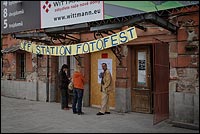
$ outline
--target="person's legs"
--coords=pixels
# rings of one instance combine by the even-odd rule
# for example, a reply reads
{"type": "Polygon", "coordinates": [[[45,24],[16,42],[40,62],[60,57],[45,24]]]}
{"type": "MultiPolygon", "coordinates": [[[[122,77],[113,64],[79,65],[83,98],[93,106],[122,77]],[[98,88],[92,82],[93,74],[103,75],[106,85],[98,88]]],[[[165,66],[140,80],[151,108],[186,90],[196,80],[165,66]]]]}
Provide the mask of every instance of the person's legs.
{"type": "Polygon", "coordinates": [[[103,92],[102,93],[102,99],[101,108],[100,112],[103,113],[107,112],[106,111],[107,106],[108,102],[108,94],[103,92]]]}
{"type": "Polygon", "coordinates": [[[77,107],[78,113],[82,113],[82,102],[83,94],[83,90],[81,89],[77,89],[78,95],[78,109],[77,107]]]}
{"type": "Polygon", "coordinates": [[[69,108],[68,103],[69,95],[67,89],[65,93],[66,95],[66,108],[69,108]]]}
{"type": "Polygon", "coordinates": [[[61,89],[61,109],[67,108],[66,107],[66,90],[65,89],[61,89]]]}
{"type": "Polygon", "coordinates": [[[72,106],[73,113],[77,113],[76,105],[77,103],[78,96],[77,89],[73,89],[73,95],[74,93],[72,106]]]}
{"type": "Polygon", "coordinates": [[[106,108],[105,112],[108,113],[110,113],[109,104],[109,94],[107,94],[107,97],[106,108]]]}

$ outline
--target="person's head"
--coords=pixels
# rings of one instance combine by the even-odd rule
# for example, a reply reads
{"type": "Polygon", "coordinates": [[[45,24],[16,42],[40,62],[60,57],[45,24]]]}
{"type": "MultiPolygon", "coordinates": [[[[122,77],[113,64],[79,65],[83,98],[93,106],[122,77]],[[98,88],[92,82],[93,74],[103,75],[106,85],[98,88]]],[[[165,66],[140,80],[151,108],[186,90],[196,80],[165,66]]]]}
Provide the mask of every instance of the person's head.
{"type": "Polygon", "coordinates": [[[62,71],[67,71],[69,68],[67,64],[63,64],[61,68],[62,71]]]}
{"type": "Polygon", "coordinates": [[[102,63],[102,69],[105,71],[107,68],[107,64],[106,63],[102,63]]]}

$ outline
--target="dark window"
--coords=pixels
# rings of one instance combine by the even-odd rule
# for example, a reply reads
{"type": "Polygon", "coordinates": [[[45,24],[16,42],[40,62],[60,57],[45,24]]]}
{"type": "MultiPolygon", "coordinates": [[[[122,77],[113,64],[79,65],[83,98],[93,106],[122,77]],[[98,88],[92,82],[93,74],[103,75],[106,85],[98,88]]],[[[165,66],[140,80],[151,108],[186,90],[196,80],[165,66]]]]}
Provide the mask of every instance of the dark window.
{"type": "Polygon", "coordinates": [[[25,64],[26,66],[25,62],[26,64],[25,60],[25,56],[26,58],[25,53],[17,53],[16,57],[17,55],[16,59],[17,57],[16,68],[16,78],[19,79],[24,79],[25,77],[25,64]]]}

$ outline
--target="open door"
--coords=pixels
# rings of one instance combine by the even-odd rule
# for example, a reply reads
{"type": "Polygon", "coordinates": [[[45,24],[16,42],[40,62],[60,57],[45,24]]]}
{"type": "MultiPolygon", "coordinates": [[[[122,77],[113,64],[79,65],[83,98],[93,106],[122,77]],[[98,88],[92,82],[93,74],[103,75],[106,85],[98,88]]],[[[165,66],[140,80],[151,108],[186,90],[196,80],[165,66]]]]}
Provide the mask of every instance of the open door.
{"type": "Polygon", "coordinates": [[[168,44],[163,42],[160,42],[153,45],[153,74],[154,76],[153,80],[154,96],[154,118],[153,123],[154,125],[164,120],[169,118],[169,46],[168,44]]]}
{"type": "Polygon", "coordinates": [[[148,44],[148,46],[134,46],[132,50],[132,56],[131,60],[132,66],[132,80],[131,99],[132,111],[136,112],[147,113],[152,113],[152,91],[151,72],[151,48],[148,44]]]}

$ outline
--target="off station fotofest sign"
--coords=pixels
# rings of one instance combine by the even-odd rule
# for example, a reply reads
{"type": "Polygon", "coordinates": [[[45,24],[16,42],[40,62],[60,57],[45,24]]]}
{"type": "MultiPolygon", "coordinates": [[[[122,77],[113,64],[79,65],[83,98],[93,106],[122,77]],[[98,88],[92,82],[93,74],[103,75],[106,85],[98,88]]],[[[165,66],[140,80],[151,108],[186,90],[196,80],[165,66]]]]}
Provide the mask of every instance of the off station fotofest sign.
{"type": "Polygon", "coordinates": [[[23,50],[33,53],[43,55],[63,56],[67,56],[74,55],[90,53],[103,50],[108,48],[112,47],[129,42],[130,41],[137,38],[135,27],[131,27],[127,29],[111,35],[106,37],[95,40],[90,41],[77,44],[67,45],[54,46],[42,45],[37,45],[37,44],[32,42],[22,41],[20,44],[20,49],[23,50]]]}

